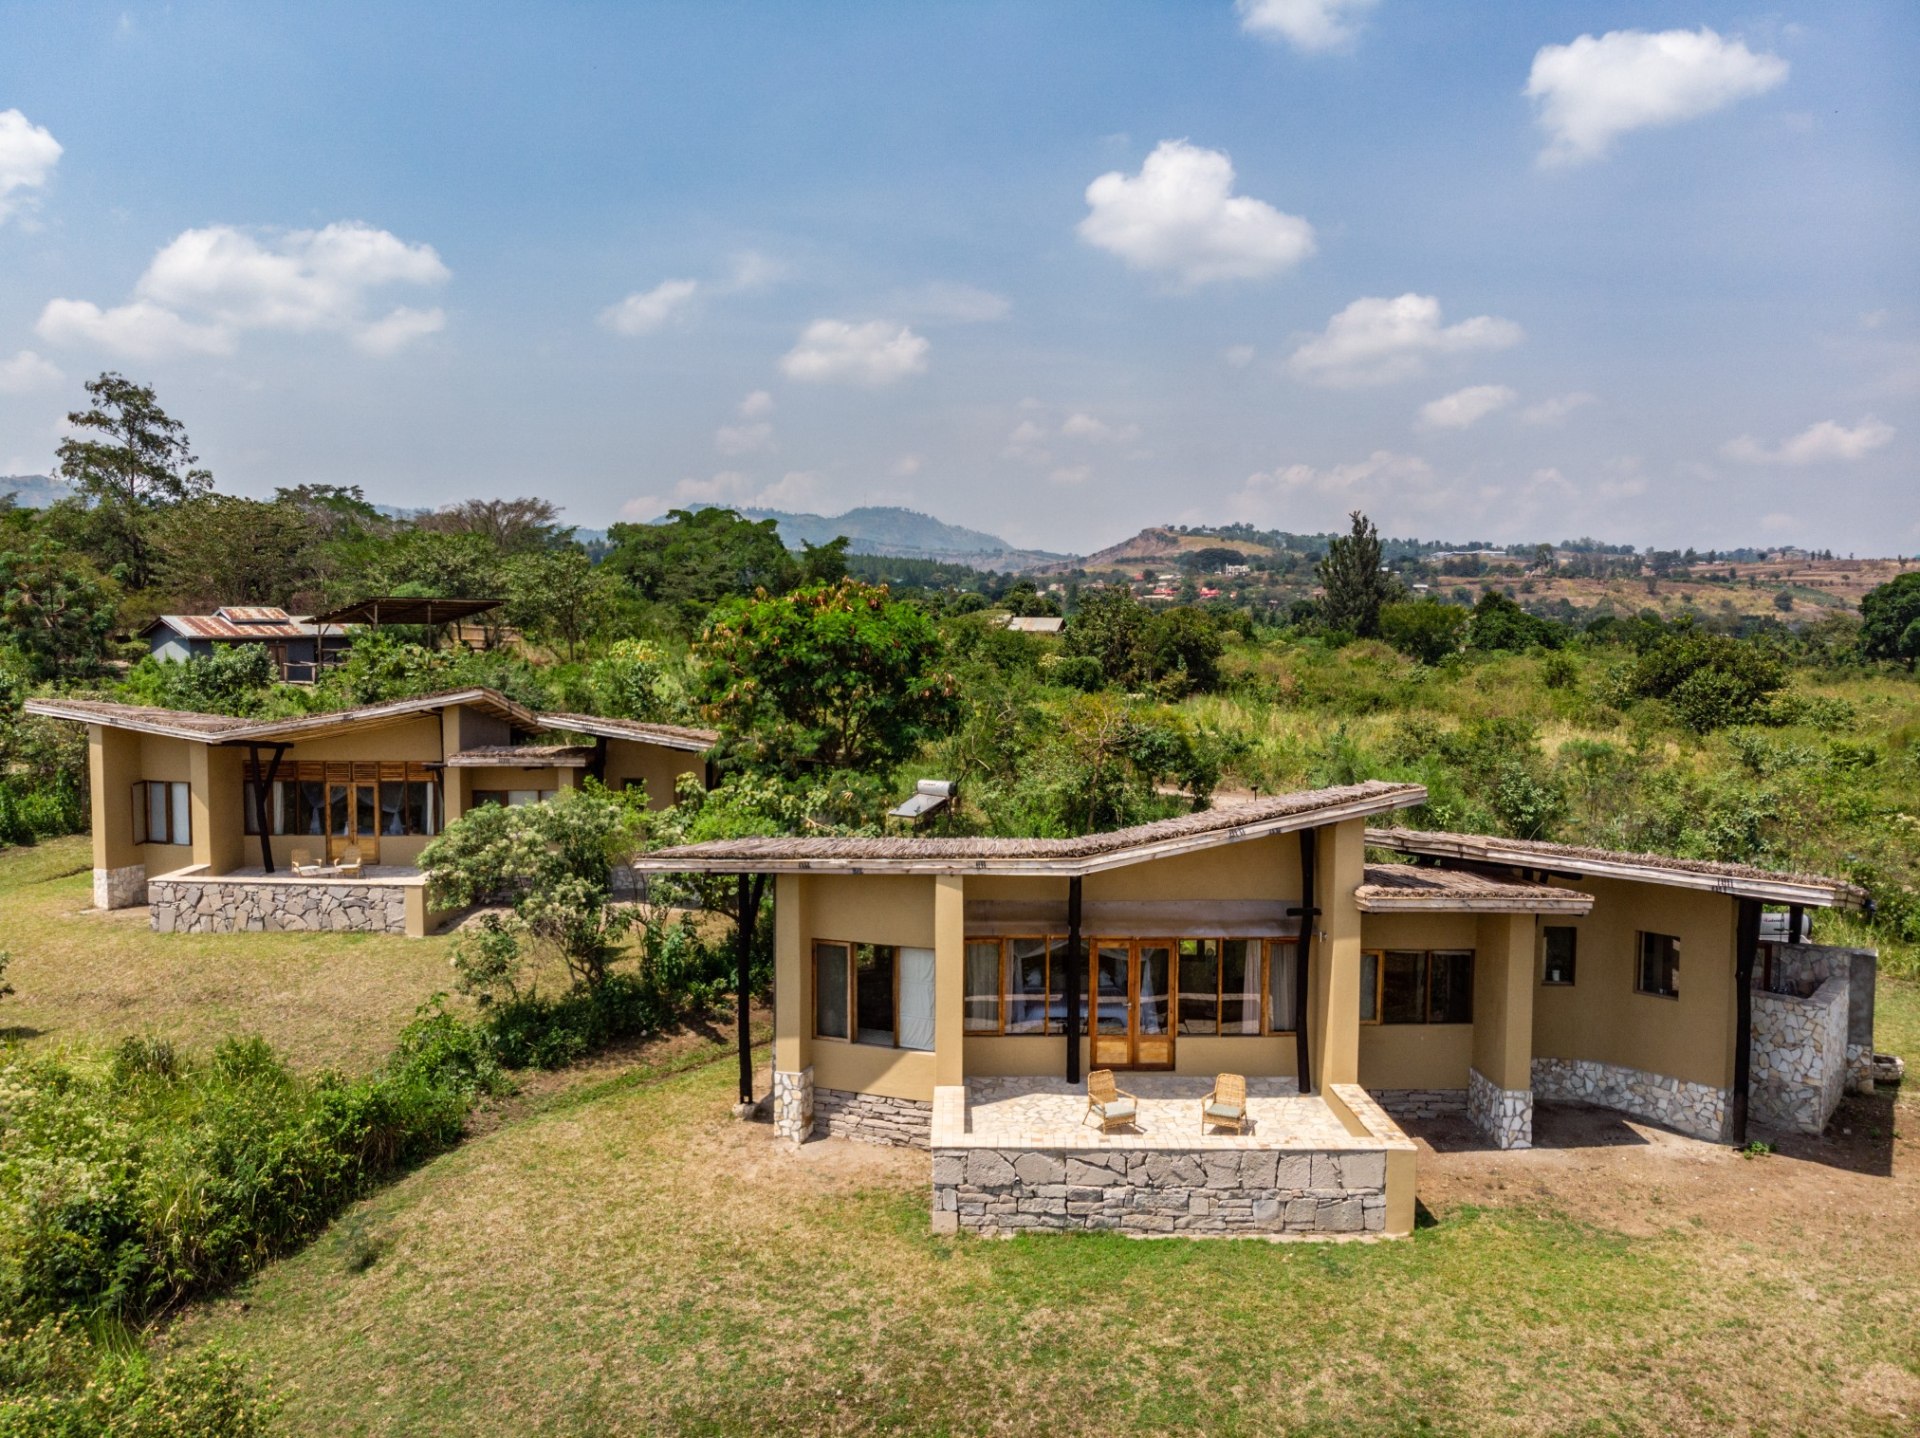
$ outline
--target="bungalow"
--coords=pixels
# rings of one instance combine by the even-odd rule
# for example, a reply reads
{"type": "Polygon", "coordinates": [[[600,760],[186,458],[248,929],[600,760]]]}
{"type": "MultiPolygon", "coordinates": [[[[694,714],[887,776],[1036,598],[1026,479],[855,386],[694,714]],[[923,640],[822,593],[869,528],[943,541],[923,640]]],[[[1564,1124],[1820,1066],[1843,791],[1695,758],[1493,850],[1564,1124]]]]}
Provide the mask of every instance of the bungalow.
{"type": "Polygon", "coordinates": [[[351,634],[337,625],[329,627],[270,606],[222,606],[209,615],[160,614],[139,631],[156,660],[182,662],[211,655],[217,648],[239,644],[260,645],[267,650],[276,675],[282,682],[313,683],[322,667],[339,660],[351,643],[351,634]]]}
{"type": "Polygon", "coordinates": [[[29,700],[27,712],[88,725],[95,906],[106,909],[148,905],[154,928],[164,931],[354,929],[425,934],[432,923],[417,859],[431,836],[475,805],[536,803],[590,775],[617,789],[643,788],[652,807],[670,805],[682,775],[706,776],[706,753],[718,738],[712,731],[569,713],[536,713],[490,689],[472,688],[281,720],[258,721],[214,714],[62,698],[29,700]]]}
{"type": "Polygon", "coordinates": [[[1415,1147],[1395,1120],[1458,1111],[1496,1148],[1531,1147],[1535,1101],[1594,1103],[1715,1140],[1743,1140],[1749,1113],[1773,1125],[1820,1128],[1848,1083],[1871,1083],[1872,954],[1800,943],[1759,954],[1762,906],[1811,907],[1859,905],[1864,895],[1846,883],[1755,868],[1367,826],[1426,799],[1419,785],[1371,782],[1285,795],[1079,839],[800,838],[719,840],[645,855],[636,870],[773,876],[775,900],[774,1128],[789,1142],[817,1133],[930,1148],[935,1229],[1103,1228],[1146,1233],[1406,1233],[1412,1229],[1415,1147]],[[1235,1126],[1205,1123],[1201,1105],[1221,1072],[1247,1080],[1235,1126]],[[1113,1103],[1085,1087],[1093,1069],[1118,1073],[1113,1103]]]}

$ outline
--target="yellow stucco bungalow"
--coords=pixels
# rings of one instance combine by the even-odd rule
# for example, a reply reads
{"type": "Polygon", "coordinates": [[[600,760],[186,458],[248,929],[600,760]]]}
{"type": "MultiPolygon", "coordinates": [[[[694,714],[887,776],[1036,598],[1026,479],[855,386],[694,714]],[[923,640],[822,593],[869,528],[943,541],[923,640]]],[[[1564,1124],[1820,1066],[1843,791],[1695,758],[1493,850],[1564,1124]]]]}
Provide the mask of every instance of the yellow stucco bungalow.
{"type": "Polygon", "coordinates": [[[1594,1103],[1717,1141],[1743,1139],[1750,1111],[1766,1123],[1819,1128],[1847,1083],[1871,1083],[1872,955],[1803,944],[1805,909],[1862,902],[1851,884],[1744,867],[1376,826],[1426,797],[1419,785],[1375,782],[1279,796],[1076,839],[807,838],[718,841],[645,855],[636,870],[773,876],[775,898],[774,1131],[789,1143],[827,1134],[931,1149],[933,1225],[942,1231],[1088,1227],[1147,1233],[1408,1233],[1413,1223],[1415,1147],[1396,1121],[1459,1112],[1494,1147],[1531,1146],[1535,1100],[1594,1103]],[[1201,1107],[1223,1072],[1247,1080],[1243,1127],[1206,1124],[1201,1107]],[[1088,1073],[1112,1070],[1126,1124],[1089,1105],[1088,1073]],[[1762,909],[1789,906],[1791,934],[1763,943],[1762,909]]]}
{"type": "Polygon", "coordinates": [[[146,905],[161,931],[347,929],[425,934],[433,923],[416,860],[433,834],[477,804],[537,802],[592,775],[615,790],[643,786],[651,806],[670,805],[682,775],[704,775],[714,732],[572,713],[537,713],[489,689],[473,688],[272,721],[84,700],[33,699],[26,711],[88,726],[95,905],[107,909],[146,905]]]}

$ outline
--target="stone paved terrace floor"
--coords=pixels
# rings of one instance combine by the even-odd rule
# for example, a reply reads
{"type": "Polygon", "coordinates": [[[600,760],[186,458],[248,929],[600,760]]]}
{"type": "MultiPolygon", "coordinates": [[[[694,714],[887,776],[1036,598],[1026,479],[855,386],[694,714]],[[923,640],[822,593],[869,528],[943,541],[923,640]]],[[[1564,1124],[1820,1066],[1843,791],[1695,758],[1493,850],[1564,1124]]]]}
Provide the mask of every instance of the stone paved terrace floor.
{"type": "Polygon", "coordinates": [[[1070,1085],[1062,1078],[974,1078],[966,1081],[968,1146],[1051,1148],[1090,1147],[1113,1149],[1334,1149],[1377,1142],[1353,1138],[1320,1096],[1298,1094],[1292,1078],[1248,1078],[1250,1123],[1244,1136],[1211,1127],[1203,1136],[1199,1121],[1200,1101],[1213,1087],[1211,1077],[1144,1073],[1116,1074],[1120,1088],[1139,1097],[1139,1126],[1102,1135],[1097,1122],[1087,1121],[1085,1085],[1070,1085]]]}
{"type": "MultiPolygon", "coordinates": [[[[406,881],[423,879],[422,871],[417,867],[397,865],[368,864],[357,879],[334,873],[326,873],[304,876],[296,875],[286,868],[277,868],[273,874],[265,874],[258,865],[243,867],[219,874],[193,874],[188,877],[214,882],[223,882],[244,880],[263,883],[311,883],[318,879],[352,883],[406,881]]],[[[161,879],[174,876],[160,874],[161,879]]]]}

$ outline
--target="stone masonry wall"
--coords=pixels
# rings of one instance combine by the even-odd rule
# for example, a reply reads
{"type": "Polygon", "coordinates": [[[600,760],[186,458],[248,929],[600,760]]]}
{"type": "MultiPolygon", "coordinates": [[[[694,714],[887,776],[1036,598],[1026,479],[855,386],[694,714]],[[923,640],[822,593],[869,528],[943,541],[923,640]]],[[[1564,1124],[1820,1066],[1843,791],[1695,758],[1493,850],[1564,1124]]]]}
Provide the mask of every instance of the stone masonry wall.
{"type": "Polygon", "coordinates": [[[405,933],[405,891],[398,886],[348,882],[263,884],[241,881],[153,879],[146,883],[153,931],[167,933],[194,933],[338,931],[405,933]]]}
{"type": "Polygon", "coordinates": [[[1535,1057],[1530,1068],[1536,1101],[1576,1102],[1610,1108],[1713,1141],[1726,1140],[1731,1091],[1620,1066],[1593,1061],[1535,1057]]]}
{"type": "Polygon", "coordinates": [[[1877,983],[1877,953],[1872,950],[1810,944],[1773,946],[1771,957],[1771,972],[1774,991],[1809,996],[1830,978],[1846,977],[1849,988],[1846,1009],[1846,1087],[1855,1092],[1872,1093],[1875,1081],[1872,1059],[1874,1048],[1874,1019],[1877,983]]]}
{"type": "Polygon", "coordinates": [[[1820,1133],[1837,1107],[1847,1082],[1847,1026],[1849,979],[1844,971],[1825,979],[1808,998],[1756,989],[1752,995],[1751,1108],[1753,1117],[1770,1126],[1803,1133],[1820,1133]]]}
{"type": "Polygon", "coordinates": [[[810,1066],[799,1072],[775,1070],[773,1074],[773,1118],[776,1136],[794,1143],[802,1143],[811,1137],[814,1124],[814,1087],[813,1070],[810,1066]]]}
{"type": "Polygon", "coordinates": [[[1358,1234],[1383,1232],[1386,1212],[1386,1153],[1382,1150],[1355,1151],[1006,1149],[976,1147],[933,1151],[934,1231],[963,1229],[988,1234],[1026,1230],[1101,1230],[1170,1234],[1358,1234]]]}
{"type": "Polygon", "coordinates": [[[1394,1118],[1420,1120],[1463,1115],[1468,1112],[1468,1091],[1464,1089],[1369,1089],[1368,1091],[1384,1110],[1394,1118]]]}
{"type": "Polygon", "coordinates": [[[1474,1127],[1499,1150],[1532,1148],[1533,1093],[1531,1089],[1504,1090],[1476,1069],[1470,1068],[1467,1110],[1474,1127]]]}
{"type": "Polygon", "coordinates": [[[879,1144],[928,1148],[933,1106],[926,1102],[822,1088],[813,1091],[812,1110],[815,1131],[824,1130],[829,1136],[879,1144]]]}
{"type": "Polygon", "coordinates": [[[117,868],[94,868],[93,873],[93,902],[95,908],[108,910],[135,907],[147,903],[147,887],[146,868],[143,863],[117,868]]]}

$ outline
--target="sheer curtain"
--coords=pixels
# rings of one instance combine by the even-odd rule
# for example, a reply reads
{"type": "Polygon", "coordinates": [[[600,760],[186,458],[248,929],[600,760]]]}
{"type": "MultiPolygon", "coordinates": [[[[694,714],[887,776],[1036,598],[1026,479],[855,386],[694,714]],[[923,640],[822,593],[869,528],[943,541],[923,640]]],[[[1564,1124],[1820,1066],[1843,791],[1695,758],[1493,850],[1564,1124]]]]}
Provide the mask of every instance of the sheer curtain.
{"type": "Polygon", "coordinates": [[[899,1046],[907,1049],[930,1050],[934,1048],[935,957],[933,949],[917,948],[900,948],[899,952],[899,1046]]]}

